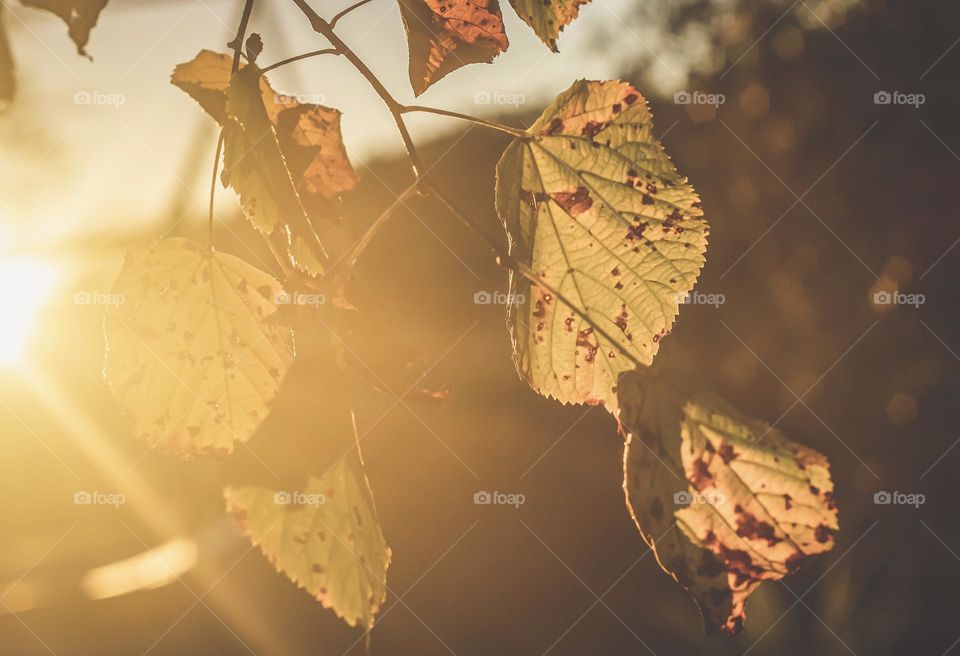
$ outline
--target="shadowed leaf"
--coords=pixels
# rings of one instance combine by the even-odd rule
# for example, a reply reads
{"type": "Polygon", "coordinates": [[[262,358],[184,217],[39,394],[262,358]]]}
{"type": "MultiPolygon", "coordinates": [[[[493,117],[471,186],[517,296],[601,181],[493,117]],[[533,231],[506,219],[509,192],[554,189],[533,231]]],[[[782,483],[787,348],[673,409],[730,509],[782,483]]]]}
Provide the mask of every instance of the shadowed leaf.
{"type": "Polygon", "coordinates": [[[509,44],[505,34],[498,0],[398,0],[409,44],[409,77],[415,94],[419,95],[434,83],[449,73],[467,64],[491,62],[498,54],[507,50],[509,44]]]}
{"type": "Polygon", "coordinates": [[[370,627],[386,596],[386,573],[392,557],[376,518],[367,478],[347,461],[348,454],[320,477],[311,477],[304,491],[276,491],[261,487],[227,487],[224,494],[228,511],[240,520],[250,538],[277,569],[352,626],[370,627]]]}
{"type": "Polygon", "coordinates": [[[290,330],[268,324],[266,320],[276,309],[274,302],[281,285],[269,275],[230,255],[204,250],[183,239],[166,239],[127,254],[122,271],[113,288],[118,303],[107,310],[105,324],[107,347],[104,375],[129,418],[135,435],[165,450],[180,454],[225,454],[232,451],[235,440],[246,441],[263,420],[292,359],[290,330]]]}
{"type": "Polygon", "coordinates": [[[0,1],[0,114],[8,108],[14,97],[16,87],[14,66],[14,62],[4,18],[5,6],[0,1]]]}
{"type": "Polygon", "coordinates": [[[57,15],[67,24],[70,37],[76,45],[79,54],[87,56],[86,46],[89,41],[90,34],[108,0],[20,0],[26,6],[48,11],[57,15]]]}
{"type": "Polygon", "coordinates": [[[517,13],[536,33],[539,38],[553,51],[557,51],[556,41],[564,27],[577,18],[581,5],[588,4],[591,0],[510,0],[511,4],[517,13]]]}
{"type": "MultiPolygon", "coordinates": [[[[705,258],[707,230],[696,192],[676,170],[653,134],[652,118],[642,95],[625,82],[577,81],[545,110],[529,130],[530,137],[513,141],[497,165],[496,207],[507,231],[512,255],[565,297],[623,349],[644,364],[651,364],[661,338],[670,331],[682,297],[693,287],[705,258]]],[[[512,301],[508,316],[514,343],[514,360],[521,375],[538,392],[566,403],[604,403],[612,412],[616,407],[615,388],[618,374],[634,366],[607,338],[549,292],[516,275],[511,275],[512,301]]]]}
{"type": "Polygon", "coordinates": [[[734,634],[743,627],[745,602],[762,580],[777,580],[795,571],[806,557],[831,550],[839,524],[827,460],[823,455],[790,441],[766,423],[747,418],[692,377],[671,370],[667,374],[659,361],[651,368],[628,373],[620,377],[620,422],[627,439],[624,461],[624,488],[628,507],[644,539],[655,551],[659,564],[695,597],[708,631],[723,629],[734,634]]]}

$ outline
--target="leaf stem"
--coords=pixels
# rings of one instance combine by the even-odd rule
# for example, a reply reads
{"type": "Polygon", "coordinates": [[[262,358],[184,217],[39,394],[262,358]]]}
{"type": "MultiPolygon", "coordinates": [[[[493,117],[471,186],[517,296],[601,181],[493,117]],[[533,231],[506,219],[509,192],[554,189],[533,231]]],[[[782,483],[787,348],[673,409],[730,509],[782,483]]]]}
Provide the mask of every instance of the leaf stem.
{"type": "Polygon", "coordinates": [[[215,152],[209,197],[208,226],[208,250],[213,250],[214,214],[214,205],[216,185],[221,154],[224,143],[224,136],[221,129],[215,152]]]}
{"type": "Polygon", "coordinates": [[[465,114],[448,110],[437,108],[415,105],[406,105],[400,107],[401,113],[416,112],[430,113],[459,119],[509,134],[519,138],[526,138],[530,136],[529,133],[524,130],[508,126],[495,122],[465,114]]]}
{"type": "Polygon", "coordinates": [[[312,57],[331,54],[336,55],[341,54],[334,48],[326,48],[308,52],[285,59],[277,62],[262,69],[261,72],[263,74],[291,63],[312,57]]]}

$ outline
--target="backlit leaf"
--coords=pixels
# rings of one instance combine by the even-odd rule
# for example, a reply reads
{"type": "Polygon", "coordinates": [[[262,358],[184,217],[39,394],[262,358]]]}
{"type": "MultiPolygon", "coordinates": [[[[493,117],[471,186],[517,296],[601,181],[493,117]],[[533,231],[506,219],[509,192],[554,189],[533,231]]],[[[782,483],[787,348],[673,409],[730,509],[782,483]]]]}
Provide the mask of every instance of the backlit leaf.
{"type": "Polygon", "coordinates": [[[224,163],[223,180],[238,193],[245,216],[263,233],[283,236],[282,244],[300,269],[313,273],[321,273],[322,249],[310,223],[311,219],[327,217],[336,211],[336,198],[356,185],[357,179],[342,142],[339,111],[318,104],[300,103],[296,98],[275,92],[255,65],[245,66],[231,79],[232,57],[204,50],[191,61],[176,67],[171,82],[191,95],[224,129],[224,163]]]}
{"type": "Polygon", "coordinates": [[[365,476],[344,457],[321,477],[311,477],[304,491],[276,491],[261,487],[229,487],[224,491],[228,510],[242,522],[248,535],[277,569],[352,626],[370,627],[386,596],[386,572],[392,558],[376,518],[371,494],[365,476]]]}
{"type": "Polygon", "coordinates": [[[90,34],[108,0],[20,0],[26,6],[48,11],[57,15],[67,24],[70,37],[76,45],[79,54],[87,55],[85,48],[89,40],[90,34]]]}
{"type": "Polygon", "coordinates": [[[473,63],[489,63],[500,53],[506,51],[508,44],[498,0],[398,0],[409,44],[409,73],[411,84],[416,95],[423,93],[428,87],[447,74],[465,65],[473,63]]]}
{"type": "Polygon", "coordinates": [[[511,4],[517,13],[536,33],[541,40],[553,51],[557,51],[556,41],[564,27],[577,18],[581,5],[588,4],[591,0],[510,0],[511,4]]]}
{"type": "Polygon", "coordinates": [[[246,441],[269,412],[269,406],[292,359],[290,330],[268,324],[266,320],[276,309],[275,298],[281,285],[269,275],[231,255],[204,250],[184,239],[165,239],[128,254],[113,290],[115,305],[108,309],[105,321],[107,351],[104,374],[132,424],[134,434],[163,449],[181,454],[224,454],[232,451],[235,440],[246,441]]]}
{"type": "MultiPolygon", "coordinates": [[[[551,104],[529,130],[529,137],[515,139],[497,165],[497,209],[507,231],[512,255],[567,299],[639,362],[651,364],[660,339],[670,331],[682,297],[693,287],[705,258],[707,230],[696,192],[676,170],[653,134],[652,118],[645,100],[629,83],[578,81],[551,104]]],[[[602,403],[612,410],[616,407],[615,387],[618,374],[634,367],[630,360],[586,321],[544,289],[517,275],[511,275],[512,300],[508,317],[513,336],[515,362],[522,377],[538,392],[566,403],[602,403]]]]}
{"type": "Polygon", "coordinates": [[[722,629],[734,634],[743,627],[745,602],[761,581],[779,579],[795,571],[806,557],[831,550],[839,521],[826,457],[791,441],[766,423],[748,418],[701,385],[682,378],[674,370],[667,374],[658,366],[626,374],[620,379],[620,425],[627,438],[624,460],[624,486],[628,507],[645,541],[653,548],[662,567],[696,598],[708,630],[722,629]]]}

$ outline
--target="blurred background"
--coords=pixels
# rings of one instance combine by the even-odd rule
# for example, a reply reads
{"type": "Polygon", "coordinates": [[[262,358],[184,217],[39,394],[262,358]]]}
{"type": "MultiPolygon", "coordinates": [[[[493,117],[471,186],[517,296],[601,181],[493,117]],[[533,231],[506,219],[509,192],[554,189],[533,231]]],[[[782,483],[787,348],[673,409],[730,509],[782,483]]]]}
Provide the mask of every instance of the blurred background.
{"type": "MultiPolygon", "coordinates": [[[[361,261],[368,308],[425,358],[429,383],[451,391],[445,404],[372,402],[358,412],[359,430],[384,534],[393,551],[388,600],[371,637],[373,654],[960,654],[960,528],[956,507],[960,433],[953,415],[960,392],[960,334],[956,304],[960,266],[960,125],[960,5],[953,1],[859,0],[593,0],[550,53],[506,5],[503,10],[511,48],[492,65],[465,67],[434,86],[419,103],[482,115],[522,128],[576,78],[627,78],[648,96],[664,146],[701,195],[712,233],[706,266],[696,289],[713,300],[686,305],[664,348],[683,350],[732,403],[830,457],[842,525],[837,546],[782,582],[768,582],[749,600],[745,632],[735,638],[703,635],[694,602],[656,565],[625,510],[621,485],[622,440],[603,409],[561,406],[530,391],[513,372],[503,306],[473,303],[475,293],[504,291],[507,277],[476,237],[431,201],[415,199],[389,223],[361,261]],[[473,505],[480,490],[523,494],[520,507],[473,505]],[[874,503],[883,491],[923,495],[917,506],[874,503]]],[[[3,15],[17,63],[19,96],[0,121],[0,283],[4,343],[0,351],[0,653],[21,655],[362,654],[365,641],[272,569],[223,513],[220,489],[232,474],[225,462],[170,459],[134,439],[101,377],[103,308],[126,249],[159,234],[203,240],[215,125],[167,79],[174,66],[204,48],[223,50],[235,31],[242,3],[219,0],[112,1],[103,12],[88,49],[94,61],[78,58],[60,20],[7,1],[3,15]]],[[[363,182],[345,201],[344,230],[358,236],[412,179],[389,116],[363,81],[339,58],[320,58],[280,69],[270,78],[277,89],[342,109],[345,142],[363,182]]],[[[441,183],[494,235],[493,170],[507,138],[448,119],[417,116],[414,135],[441,183]]],[[[404,37],[395,2],[376,0],[341,23],[342,34],[402,102],[410,101],[404,37]]],[[[322,46],[291,2],[258,2],[250,29],[264,34],[266,62],[322,46]]],[[[241,218],[232,192],[217,195],[216,245],[270,270],[270,260],[241,218]]],[[[263,435],[249,449],[267,470],[278,456],[263,435]]],[[[349,3],[313,3],[329,17],[349,3]]],[[[315,402],[334,406],[343,400],[325,394],[315,402]]]]}

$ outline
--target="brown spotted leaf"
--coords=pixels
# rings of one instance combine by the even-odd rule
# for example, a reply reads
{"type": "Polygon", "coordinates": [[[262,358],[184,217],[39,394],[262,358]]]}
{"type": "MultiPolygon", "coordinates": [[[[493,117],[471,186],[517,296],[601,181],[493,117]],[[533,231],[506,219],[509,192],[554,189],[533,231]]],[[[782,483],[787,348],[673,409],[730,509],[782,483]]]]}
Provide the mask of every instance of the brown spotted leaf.
{"type": "Polygon", "coordinates": [[[409,77],[415,94],[419,95],[434,83],[449,73],[465,65],[475,63],[489,63],[499,54],[507,50],[509,44],[505,33],[498,0],[398,0],[409,44],[409,77]]]}
{"type": "Polygon", "coordinates": [[[67,24],[70,37],[76,45],[79,54],[87,55],[85,48],[89,40],[90,34],[108,0],[20,0],[23,5],[54,13],[58,16],[67,24]]]}
{"type": "Polygon", "coordinates": [[[104,375],[130,421],[135,435],[166,451],[184,455],[230,453],[236,441],[246,441],[264,419],[293,357],[290,330],[269,324],[268,318],[276,311],[275,300],[282,287],[274,278],[231,255],[208,251],[182,239],[165,239],[129,253],[113,289],[116,304],[109,307],[105,319],[107,350],[104,375]]]}
{"type": "Polygon", "coordinates": [[[693,287],[705,258],[707,229],[696,192],[676,170],[653,134],[652,116],[643,97],[629,84],[618,81],[578,81],[551,104],[529,130],[529,137],[515,139],[497,165],[496,207],[507,231],[512,255],[575,306],[577,312],[554,299],[552,294],[522,277],[511,275],[512,302],[508,316],[514,342],[514,360],[522,377],[538,392],[566,403],[601,403],[615,411],[617,375],[634,367],[621,349],[643,364],[651,364],[661,338],[669,332],[679,308],[679,300],[693,287]]]}
{"type": "Polygon", "coordinates": [[[171,82],[191,95],[224,129],[224,163],[223,180],[238,193],[245,216],[262,232],[280,237],[280,242],[298,267],[311,273],[321,273],[324,252],[309,221],[334,214],[339,195],[355,187],[357,179],[342,142],[339,111],[317,104],[300,103],[296,98],[276,93],[256,65],[245,66],[235,76],[231,76],[232,59],[229,55],[203,50],[191,61],[176,67],[171,82]]]}
{"type": "Polygon", "coordinates": [[[665,371],[660,361],[654,367],[625,374],[620,381],[620,423],[627,440],[624,461],[624,488],[628,507],[645,541],[654,549],[660,565],[694,596],[709,632],[720,629],[736,634],[743,626],[745,601],[762,580],[777,580],[795,571],[806,557],[831,550],[838,524],[828,463],[823,455],[790,441],[768,424],[746,417],[690,376],[665,371]]]}
{"type": "Polygon", "coordinates": [[[536,33],[539,38],[553,51],[557,51],[556,41],[564,27],[577,18],[581,5],[588,4],[591,0],[510,0],[511,4],[517,13],[536,33]]]}
{"type": "Polygon", "coordinates": [[[276,491],[261,487],[228,487],[224,492],[228,510],[242,522],[250,538],[277,569],[352,626],[370,628],[386,596],[386,573],[392,557],[377,521],[371,494],[365,476],[343,458],[322,476],[310,478],[304,490],[276,491]]]}

